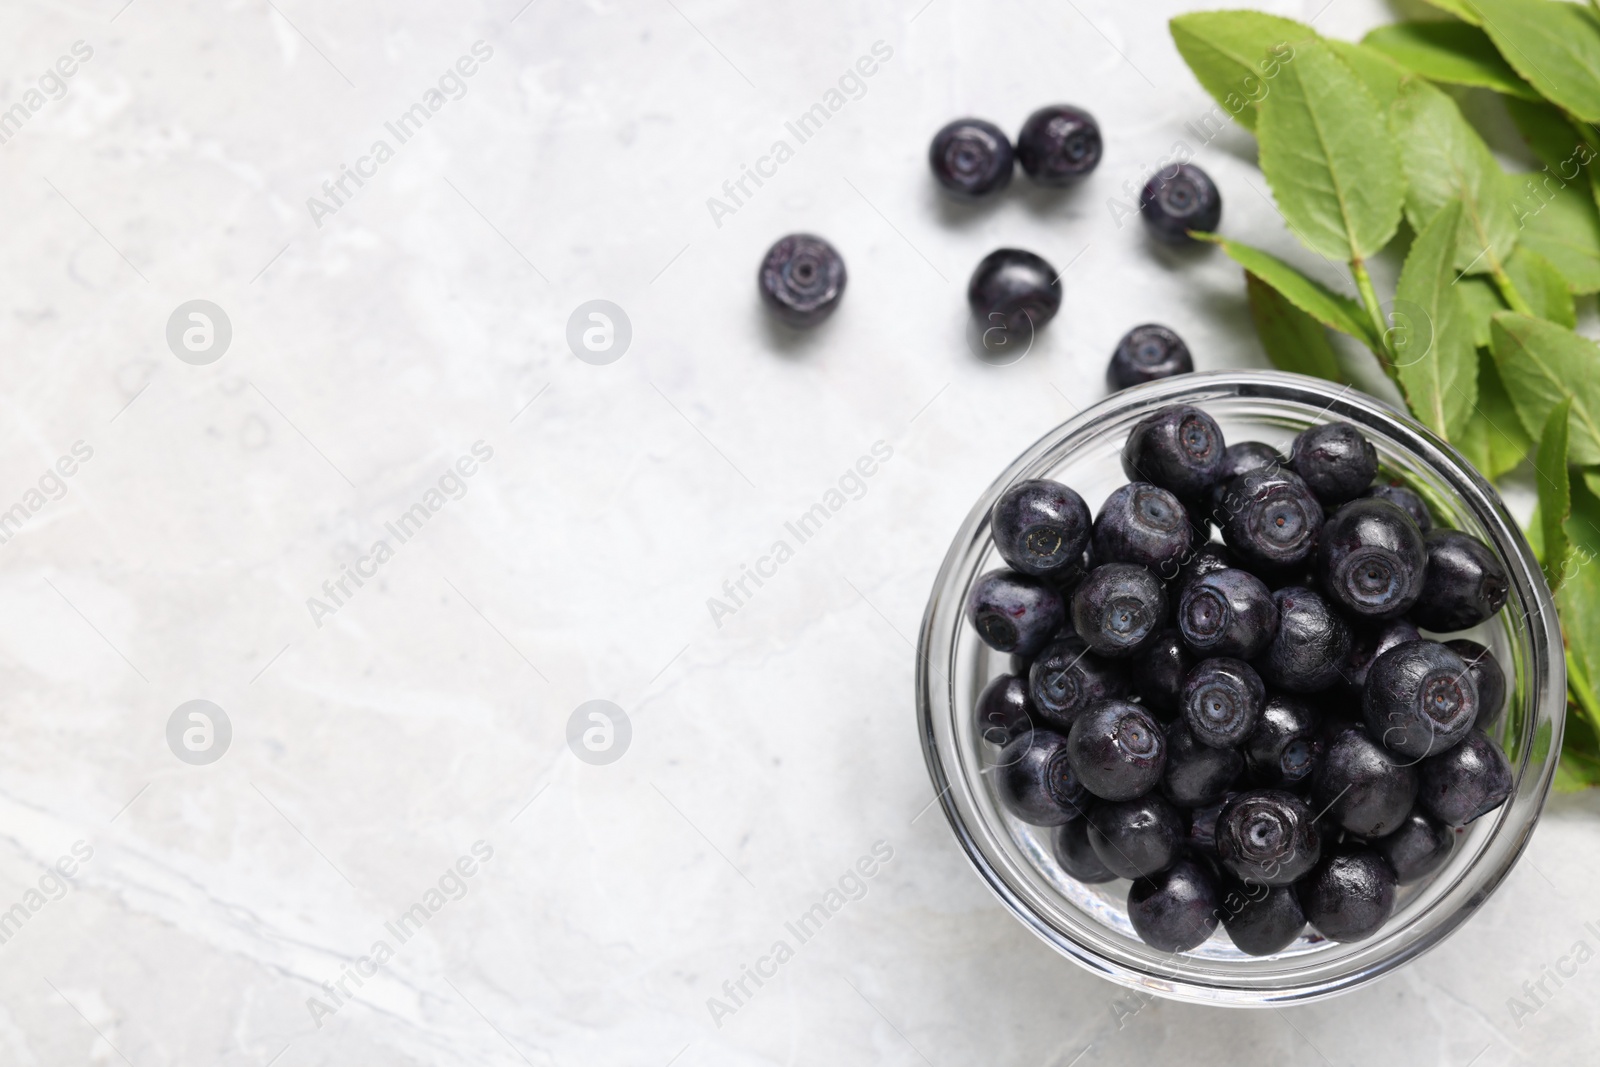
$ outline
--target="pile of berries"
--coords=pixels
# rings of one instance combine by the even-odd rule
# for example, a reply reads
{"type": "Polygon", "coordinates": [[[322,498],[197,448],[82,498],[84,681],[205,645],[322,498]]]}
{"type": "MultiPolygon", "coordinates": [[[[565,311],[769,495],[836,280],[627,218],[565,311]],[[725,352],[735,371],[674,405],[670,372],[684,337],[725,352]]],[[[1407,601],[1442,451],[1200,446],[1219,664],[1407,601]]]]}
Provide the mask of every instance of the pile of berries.
{"type": "MultiPolygon", "coordinates": [[[[929,161],[933,177],[944,192],[961,201],[983,200],[1009,187],[1017,163],[1036,185],[1067,188],[1096,170],[1104,151],[1100,129],[1094,117],[1079,107],[1061,104],[1039,108],[1025,122],[1014,145],[997,125],[979,118],[961,118],[941,128],[930,143],[929,161]]],[[[1050,321],[1058,312],[1063,298],[1059,272],[1043,257],[1023,249],[1001,248],[982,258],[968,285],[968,303],[984,347],[1013,345],[1050,321]]],[[[780,238],[766,253],[757,275],[762,300],[784,324],[799,328],[815,326],[833,313],[844,292],[846,275],[843,258],[831,243],[813,234],[797,233],[780,238]]],[[[1172,165],[1151,177],[1140,194],[1140,213],[1152,238],[1175,246],[1194,242],[1191,231],[1214,232],[1221,218],[1221,193],[1203,169],[1187,163],[1172,165]]],[[[1190,353],[1180,338],[1167,327],[1151,324],[1137,327],[1122,338],[1113,355],[1106,375],[1112,390],[1194,369],[1190,353]]]]}
{"type": "Polygon", "coordinates": [[[1015,483],[998,499],[989,518],[997,551],[1010,568],[982,574],[971,589],[966,614],[983,641],[1012,659],[976,702],[976,729],[999,750],[989,771],[1001,805],[1020,821],[1053,829],[1054,854],[1067,874],[1085,884],[1132,878],[1126,904],[1132,926],[1145,942],[1161,951],[1191,951],[1223,924],[1236,947],[1249,955],[1277,954],[1311,928],[1331,941],[1358,941],[1378,931],[1395,909],[1397,886],[1418,882],[1445,864],[1459,828],[1503,804],[1513,785],[1509,761],[1489,736],[1506,705],[1506,677],[1489,649],[1472,641],[1430,639],[1481,624],[1501,609],[1510,591],[1507,574],[1489,547],[1463,532],[1436,527],[1421,497],[1403,485],[1380,482],[1376,450],[1356,427],[1339,421],[1316,425],[1298,435],[1287,458],[1260,441],[1227,445],[1217,421],[1197,407],[1163,407],[1134,426],[1121,456],[1128,483],[1111,493],[1095,516],[1075,490],[1047,479],[1015,483]]]}

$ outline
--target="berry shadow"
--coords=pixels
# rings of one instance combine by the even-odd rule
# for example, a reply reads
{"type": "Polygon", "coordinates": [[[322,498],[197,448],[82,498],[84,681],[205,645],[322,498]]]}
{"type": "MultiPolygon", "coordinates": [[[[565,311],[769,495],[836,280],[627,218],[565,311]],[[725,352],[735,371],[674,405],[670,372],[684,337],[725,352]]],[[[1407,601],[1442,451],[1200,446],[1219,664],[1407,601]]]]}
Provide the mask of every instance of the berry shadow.
{"type": "Polygon", "coordinates": [[[806,357],[815,349],[823,345],[833,329],[832,323],[833,315],[823,322],[811,327],[797,327],[786,324],[772,314],[762,314],[763,327],[768,349],[785,358],[798,360],[806,357]]]}

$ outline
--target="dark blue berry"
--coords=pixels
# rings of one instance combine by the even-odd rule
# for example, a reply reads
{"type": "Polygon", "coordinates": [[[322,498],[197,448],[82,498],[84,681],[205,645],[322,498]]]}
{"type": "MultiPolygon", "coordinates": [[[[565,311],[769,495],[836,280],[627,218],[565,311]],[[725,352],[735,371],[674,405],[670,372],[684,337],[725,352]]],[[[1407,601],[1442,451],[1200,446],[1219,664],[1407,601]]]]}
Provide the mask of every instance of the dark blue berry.
{"type": "Polygon", "coordinates": [[[945,191],[961,199],[977,199],[1008,187],[1013,175],[1014,157],[1012,146],[1006,134],[993,124],[980,119],[967,118],[951,122],[938,131],[930,146],[929,161],[934,177],[945,191]]]}
{"type": "Polygon", "coordinates": [[[1324,591],[1343,610],[1366,619],[1392,619],[1409,612],[1423,594],[1427,555],[1421,531],[1402,509],[1386,500],[1359,499],[1339,508],[1323,527],[1317,561],[1318,577],[1324,591]]]}
{"type": "Polygon", "coordinates": [[[1361,728],[1347,726],[1334,735],[1312,780],[1312,802],[1344,829],[1363,837],[1380,838],[1398,828],[1417,798],[1419,786],[1417,769],[1374,740],[1361,728]]]}
{"type": "Polygon", "coordinates": [[[1088,838],[1096,854],[1105,866],[1120,877],[1131,878],[1151,875],[1169,866],[1178,856],[1184,835],[1184,823],[1177,810],[1156,792],[1126,801],[1095,803],[1089,811],[1088,838]]]}
{"type": "Polygon", "coordinates": [[[1287,461],[1273,446],[1257,441],[1245,441],[1230,445],[1225,449],[1223,461],[1218,473],[1219,479],[1231,479],[1248,471],[1260,469],[1279,469],[1287,466],[1287,461]]]}
{"type": "Polygon", "coordinates": [[[1210,233],[1215,231],[1220,221],[1222,208],[1221,196],[1211,178],[1200,168],[1191,164],[1179,164],[1160,172],[1150,179],[1142,191],[1140,202],[1141,214],[1152,236],[1163,243],[1181,245],[1193,242],[1190,231],[1210,233]]]}
{"type": "Polygon", "coordinates": [[[1213,542],[1206,542],[1196,546],[1180,567],[1172,589],[1173,596],[1180,601],[1188,586],[1201,577],[1213,572],[1237,567],[1238,563],[1225,545],[1213,542]]]}
{"type": "Polygon", "coordinates": [[[1293,888],[1288,886],[1240,885],[1230,887],[1224,896],[1221,909],[1222,921],[1233,943],[1240,951],[1252,956],[1268,956],[1280,952],[1298,939],[1305,928],[1306,919],[1293,888]]]}
{"type": "Polygon", "coordinates": [[[1311,557],[1324,521],[1323,508],[1298,474],[1288,469],[1270,466],[1248,470],[1227,482],[1215,506],[1216,517],[1226,543],[1246,566],[1285,572],[1305,564],[1311,557]]]}
{"type": "Polygon", "coordinates": [[[1149,878],[1142,878],[1134,882],[1128,896],[1128,917],[1135,931],[1144,942],[1160,952],[1185,952],[1205,942],[1218,926],[1219,889],[1215,878],[1206,865],[1191,859],[1180,859],[1167,869],[1149,878]]]}
{"type": "Polygon", "coordinates": [[[1216,860],[1216,831],[1221,812],[1236,793],[1228,792],[1217,802],[1191,810],[1185,844],[1192,851],[1216,860]]]}
{"type": "Polygon", "coordinates": [[[1198,741],[1211,747],[1228,748],[1242,743],[1256,727],[1265,702],[1265,688],[1258,674],[1245,662],[1230,658],[1212,658],[1201,662],[1188,674],[1182,696],[1182,718],[1198,741]]]}
{"type": "Polygon", "coordinates": [[[1097,797],[1107,800],[1129,800],[1146,794],[1160,781],[1165,765],[1165,741],[1159,724],[1144,708],[1126,701],[1110,700],[1093,706],[1077,718],[1068,736],[1067,751],[1079,781],[1097,797]]]}
{"type": "Polygon", "coordinates": [[[1420,639],[1420,634],[1414,625],[1403,619],[1359,628],[1352,631],[1352,644],[1343,669],[1344,681],[1358,692],[1364,687],[1371,664],[1378,656],[1399,644],[1420,639]]]}
{"type": "Polygon", "coordinates": [[[999,674],[987,685],[976,702],[975,717],[979,733],[987,742],[1003,746],[1015,737],[1044,723],[1033,721],[1039,716],[1029,696],[1027,679],[1010,674],[999,674]]]}
{"type": "Polygon", "coordinates": [[[1168,607],[1164,586],[1148,568],[1132,564],[1107,563],[1092,570],[1073,594],[1071,605],[1072,623],[1079,637],[1095,652],[1109,657],[1124,657],[1136,654],[1161,631],[1166,622],[1168,607]]]}
{"type": "Polygon", "coordinates": [[[1413,810],[1397,830],[1374,843],[1374,847],[1387,860],[1395,871],[1400,885],[1412,884],[1435,872],[1444,864],[1453,850],[1455,835],[1448,826],[1432,818],[1420,810],[1413,810]]]}
{"type": "Polygon", "coordinates": [[[1069,763],[1067,739],[1051,731],[1036,729],[1016,736],[999,752],[994,773],[997,794],[1003,806],[1020,820],[1036,826],[1054,826],[1081,817],[1092,803],[1069,763]]]}
{"type": "Polygon", "coordinates": [[[1282,790],[1254,790],[1237,794],[1223,809],[1216,828],[1218,856],[1223,867],[1240,881],[1276,886],[1290,885],[1310,871],[1321,855],[1321,840],[1312,810],[1296,795],[1282,790]]]}
{"type": "Polygon", "coordinates": [[[967,616],[982,639],[996,651],[1017,653],[1030,657],[1034,656],[1064,624],[1066,617],[1065,603],[1057,591],[1038,579],[1005,570],[994,570],[981,575],[974,584],[967,602],[967,616]]]}
{"type": "Polygon", "coordinates": [[[1149,567],[1164,577],[1176,575],[1179,563],[1190,549],[1194,534],[1188,513],[1176,496],[1166,490],[1141,482],[1133,482],[1119,487],[1108,496],[1094,522],[1091,551],[1096,564],[1129,563],[1149,567]]]}
{"type": "Polygon", "coordinates": [[[1140,420],[1129,433],[1122,454],[1123,471],[1129,478],[1161,487],[1183,499],[1193,501],[1206,497],[1218,478],[1226,447],[1222,431],[1213,418],[1198,408],[1187,405],[1173,405],[1161,409],[1140,420]]]}
{"type": "Polygon", "coordinates": [[[1093,849],[1089,839],[1090,821],[1086,818],[1073,820],[1058,827],[1052,833],[1052,849],[1057,861],[1070,877],[1083,884],[1097,884],[1115,880],[1118,876],[1105,866],[1093,849]]]}
{"type": "Polygon", "coordinates": [[[1243,569],[1222,569],[1203,575],[1185,586],[1178,607],[1178,626],[1183,637],[1193,651],[1202,656],[1225,656],[1249,660],[1260,654],[1275,637],[1279,626],[1278,609],[1271,592],[1259,578],[1243,569]]]}
{"type": "Polygon", "coordinates": [[[1167,751],[1166,766],[1161,785],[1162,792],[1174,804],[1184,808],[1203,807],[1220,801],[1243,772],[1245,765],[1244,757],[1235,749],[1214,747],[1200,743],[1182,720],[1169,724],[1166,734],[1167,751]]]}
{"type": "Polygon", "coordinates": [[[1080,495],[1067,486],[1048,480],[1030,480],[1014,484],[1001,495],[991,510],[991,532],[1000,555],[1014,570],[1037,577],[1056,578],[1081,568],[1083,554],[1089,543],[1092,521],[1090,510],[1080,495]]]}
{"type": "Polygon", "coordinates": [[[1369,730],[1386,748],[1413,760],[1443,752],[1460,742],[1474,726],[1481,702],[1462,657],[1444,645],[1427,639],[1399,644],[1380,655],[1371,665],[1363,692],[1363,714],[1369,730]]]}
{"type": "Polygon", "coordinates": [[[1375,933],[1392,914],[1395,906],[1397,877],[1387,860],[1370,848],[1354,847],[1341,849],[1324,858],[1314,871],[1296,887],[1299,902],[1310,925],[1330,941],[1343,942],[1359,941],[1375,933]]]}
{"type": "Polygon", "coordinates": [[[1095,169],[1102,156],[1102,137],[1095,119],[1087,111],[1068,105],[1053,105],[1036,110],[1024,123],[1017,140],[1017,157],[1027,175],[1038,184],[1051,187],[1069,186],[1095,169]]]}
{"type": "Polygon", "coordinates": [[[1305,587],[1291,586],[1274,591],[1273,597],[1280,622],[1273,640],[1254,663],[1265,682],[1293,692],[1310,693],[1327,689],[1340,679],[1350,649],[1351,635],[1347,624],[1320,595],[1305,587]]]}
{"type": "Polygon", "coordinates": [[[1321,717],[1309,702],[1302,698],[1274,692],[1267,699],[1256,727],[1243,743],[1243,751],[1252,779],[1263,787],[1298,789],[1312,777],[1323,756],[1324,742],[1320,732],[1321,717]]]}
{"type": "Polygon", "coordinates": [[[1443,633],[1467,629],[1487,620],[1504,606],[1509,592],[1509,580],[1505,569],[1489,547],[1473,536],[1456,530],[1436,529],[1426,535],[1426,575],[1412,617],[1422,629],[1443,633]]]}
{"type": "Polygon", "coordinates": [[[1507,688],[1505,674],[1490,650],[1480,643],[1466,639],[1454,639],[1444,644],[1462,657],[1479,696],[1479,711],[1475,727],[1488,733],[1498,723],[1505,709],[1507,688]]]}
{"type": "Polygon", "coordinates": [[[788,325],[800,327],[814,326],[830,315],[837,305],[846,286],[847,278],[843,259],[834,247],[822,238],[807,234],[791,234],[780,239],[770,248],[763,260],[758,275],[760,293],[766,304],[788,325]]]}
{"type": "Polygon", "coordinates": [[[1130,688],[1127,672],[1121,665],[1104,659],[1090,651],[1080,638],[1070,633],[1058,638],[1045,648],[1031,666],[1027,685],[1032,704],[1043,725],[1065,733],[1079,714],[1098,701],[1126,696],[1130,688]]]}
{"type": "Polygon", "coordinates": [[[1370,486],[1377,472],[1377,455],[1373,446],[1357,428],[1345,422],[1330,422],[1309,427],[1296,437],[1291,449],[1290,464],[1325,506],[1335,507],[1357,497],[1370,486]]]}
{"type": "Polygon", "coordinates": [[[1384,499],[1402,508],[1417,524],[1420,530],[1425,534],[1433,528],[1433,521],[1430,511],[1420,495],[1406,486],[1392,482],[1383,482],[1372,486],[1361,495],[1368,498],[1384,499]]]}
{"type": "Polygon", "coordinates": [[[1001,328],[1008,336],[1031,337],[1033,331],[1047,324],[1059,310],[1063,292],[1057,273],[1049,263],[1034,253],[1023,250],[1003,248],[991,253],[979,262],[969,282],[968,301],[972,313],[982,325],[1001,328]]]}
{"type": "Polygon", "coordinates": [[[1180,712],[1182,686],[1194,662],[1178,630],[1169,628],[1162,631],[1131,661],[1129,672],[1133,687],[1143,704],[1162,718],[1172,718],[1180,712]]]}
{"type": "Polygon", "coordinates": [[[1463,826],[1499,807],[1509,795],[1514,785],[1510,764],[1502,751],[1481,731],[1473,730],[1457,745],[1442,753],[1423,760],[1419,767],[1421,785],[1418,802],[1425,811],[1452,826],[1463,826]]]}
{"type": "Polygon", "coordinates": [[[1159,324],[1146,324],[1135,327],[1120,340],[1110,360],[1107,375],[1108,386],[1114,391],[1146,382],[1192,372],[1194,367],[1190,352],[1184,342],[1173,330],[1159,324]]]}

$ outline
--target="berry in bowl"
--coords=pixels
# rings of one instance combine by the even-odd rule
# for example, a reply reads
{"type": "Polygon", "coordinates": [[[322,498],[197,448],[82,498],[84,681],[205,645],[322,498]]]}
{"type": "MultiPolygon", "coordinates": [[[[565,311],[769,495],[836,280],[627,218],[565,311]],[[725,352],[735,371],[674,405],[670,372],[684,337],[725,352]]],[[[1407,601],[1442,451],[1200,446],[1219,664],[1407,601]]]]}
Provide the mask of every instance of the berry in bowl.
{"type": "Polygon", "coordinates": [[[1459,456],[1417,423],[1373,398],[1315,379],[1269,371],[1187,375],[1130,387],[1054,430],[1009,467],[980,500],[950,548],[928,607],[919,648],[918,707],[925,757],[945,814],[974,867],[1014,914],[1059,951],[1113,980],[1179,999],[1237,1005],[1279,1004],[1324,998],[1376,978],[1432,947],[1460,925],[1511,870],[1537,820],[1559,757],[1565,686],[1556,613],[1536,560],[1497,494],[1459,456]]]}

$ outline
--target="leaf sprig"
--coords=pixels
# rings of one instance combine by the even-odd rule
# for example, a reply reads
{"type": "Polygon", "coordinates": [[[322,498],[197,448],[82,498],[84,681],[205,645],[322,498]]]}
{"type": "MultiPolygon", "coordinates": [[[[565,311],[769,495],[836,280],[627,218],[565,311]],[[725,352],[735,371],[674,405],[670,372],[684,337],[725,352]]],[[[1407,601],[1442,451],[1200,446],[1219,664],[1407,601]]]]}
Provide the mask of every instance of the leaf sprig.
{"type": "Polygon", "coordinates": [[[1539,502],[1528,532],[1556,596],[1565,634],[1571,722],[1565,736],[1558,788],[1600,785],[1600,345],[1577,333],[1575,299],[1600,292],[1600,63],[1600,2],[1583,5],[1555,0],[1428,0],[1442,18],[1380,26],[1359,43],[1324,38],[1304,23],[1247,9],[1193,13],[1171,21],[1173,41],[1201,84],[1259,139],[1259,163],[1287,226],[1308,250],[1347,267],[1352,296],[1316,281],[1276,256],[1218,235],[1204,235],[1244,268],[1248,302],[1268,357],[1284,369],[1344,382],[1346,374],[1328,331],[1343,333],[1366,347],[1403,394],[1412,412],[1493,480],[1531,462],[1539,502]],[[1544,170],[1528,174],[1507,174],[1456,100],[1470,90],[1496,94],[1544,170]],[[1400,234],[1411,237],[1391,301],[1382,303],[1366,263],[1400,234]]]}

